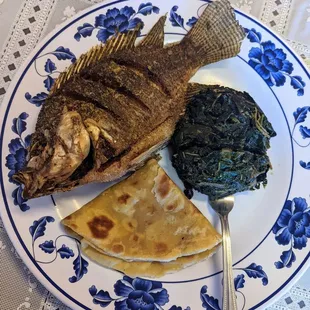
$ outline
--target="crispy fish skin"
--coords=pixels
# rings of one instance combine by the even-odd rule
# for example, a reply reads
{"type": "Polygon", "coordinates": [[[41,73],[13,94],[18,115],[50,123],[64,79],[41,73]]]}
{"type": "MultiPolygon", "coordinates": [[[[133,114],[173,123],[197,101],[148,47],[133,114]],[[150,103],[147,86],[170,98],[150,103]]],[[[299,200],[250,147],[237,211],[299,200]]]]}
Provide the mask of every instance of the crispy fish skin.
{"type": "Polygon", "coordinates": [[[119,34],[104,46],[98,46],[79,58],[67,71],[59,76],[52,91],[40,112],[29,151],[29,160],[26,168],[15,175],[14,179],[24,184],[23,196],[28,199],[60,191],[67,191],[77,186],[91,182],[104,182],[114,180],[142,165],[148,158],[168,141],[180,116],[184,111],[186,103],[185,97],[189,80],[199,68],[207,64],[237,55],[240,49],[241,42],[245,35],[243,29],[236,21],[233,10],[227,0],[221,0],[208,5],[196,24],[180,43],[163,46],[165,16],[161,18],[138,47],[134,45],[140,27],[125,34],[119,34]]]}

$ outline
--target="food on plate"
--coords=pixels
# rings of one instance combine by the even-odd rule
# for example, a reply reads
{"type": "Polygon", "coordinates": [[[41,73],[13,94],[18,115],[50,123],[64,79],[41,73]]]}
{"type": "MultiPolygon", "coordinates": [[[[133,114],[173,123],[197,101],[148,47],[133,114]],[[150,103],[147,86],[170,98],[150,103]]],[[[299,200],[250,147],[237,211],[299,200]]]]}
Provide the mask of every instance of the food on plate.
{"type": "MultiPolygon", "coordinates": [[[[214,252],[215,248],[221,241],[221,237],[208,220],[185,196],[182,191],[178,188],[159,165],[155,159],[150,159],[145,166],[126,179],[108,189],[77,211],[62,220],[62,224],[83,239],[85,251],[95,260],[106,266],[121,270],[129,268],[127,262],[144,262],[143,266],[147,266],[146,262],[149,262],[155,272],[161,273],[176,270],[206,258],[214,252]],[[175,264],[162,265],[154,263],[167,263],[175,260],[175,264]],[[188,255],[188,259],[182,258],[188,255]],[[100,257],[99,253],[105,254],[100,257]]],[[[136,264],[132,266],[131,272],[135,272],[136,264]]]]}
{"type": "Polygon", "coordinates": [[[114,269],[122,272],[129,276],[134,277],[144,277],[157,278],[163,276],[167,274],[176,272],[193,265],[199,262],[201,262],[212,256],[216,251],[219,245],[216,246],[209,250],[200,253],[187,256],[183,256],[172,261],[167,262],[151,261],[127,261],[120,258],[113,257],[102,253],[98,251],[94,248],[90,246],[82,240],[82,249],[83,253],[95,262],[107,268],[114,269]]]}
{"type": "Polygon", "coordinates": [[[189,88],[188,92],[195,95],[190,97],[186,112],[177,125],[172,140],[173,147],[175,152],[172,162],[179,176],[183,180],[188,193],[193,188],[209,196],[209,200],[215,200],[239,192],[260,187],[260,184],[267,185],[267,173],[272,167],[267,152],[270,147],[270,139],[277,135],[266,116],[248,93],[237,91],[227,87],[192,84],[189,88]]]}
{"type": "Polygon", "coordinates": [[[166,17],[161,17],[145,38],[135,47],[135,40],[141,29],[141,23],[135,29],[123,34],[118,34],[104,45],[98,45],[82,56],[62,74],[57,79],[39,114],[29,150],[29,160],[25,168],[14,175],[14,179],[24,185],[23,197],[28,199],[61,191],[67,191],[77,186],[92,182],[105,182],[114,180],[139,167],[157,150],[165,145],[173,133],[176,124],[185,107],[185,96],[189,79],[193,76],[200,67],[238,54],[245,31],[237,22],[232,8],[227,0],[220,0],[208,5],[196,24],[180,42],[164,46],[164,26],[166,17]]]}

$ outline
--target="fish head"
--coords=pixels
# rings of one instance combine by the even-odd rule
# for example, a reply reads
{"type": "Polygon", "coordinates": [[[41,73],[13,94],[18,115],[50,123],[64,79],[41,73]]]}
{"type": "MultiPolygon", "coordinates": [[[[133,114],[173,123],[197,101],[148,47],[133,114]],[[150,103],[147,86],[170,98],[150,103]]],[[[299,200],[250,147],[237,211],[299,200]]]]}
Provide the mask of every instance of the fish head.
{"type": "Polygon", "coordinates": [[[29,198],[36,197],[38,192],[43,189],[53,188],[64,181],[68,179],[81,164],[88,155],[91,147],[91,141],[90,136],[83,122],[81,115],[76,111],[69,111],[65,106],[57,127],[54,131],[42,128],[43,138],[45,140],[43,149],[39,152],[31,152],[31,147],[36,148],[36,140],[32,141],[30,148],[28,164],[25,169],[20,171],[12,177],[13,179],[24,185],[23,198],[29,198]]]}

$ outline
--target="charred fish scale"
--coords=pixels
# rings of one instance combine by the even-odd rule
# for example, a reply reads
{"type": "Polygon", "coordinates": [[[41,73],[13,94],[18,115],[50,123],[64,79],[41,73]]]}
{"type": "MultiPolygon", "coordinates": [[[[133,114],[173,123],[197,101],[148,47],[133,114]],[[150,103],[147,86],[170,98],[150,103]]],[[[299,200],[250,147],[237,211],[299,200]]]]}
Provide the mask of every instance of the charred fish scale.
{"type": "Polygon", "coordinates": [[[228,0],[219,0],[208,5],[194,27],[180,42],[163,46],[165,16],[161,17],[148,34],[138,46],[133,45],[141,29],[141,23],[135,29],[124,34],[118,34],[104,45],[94,47],[80,58],[58,77],[39,115],[35,133],[32,138],[27,167],[13,177],[24,185],[23,197],[28,198],[37,197],[59,191],[67,191],[78,185],[96,181],[101,182],[112,181],[139,167],[155,152],[166,144],[174,131],[175,125],[186,106],[188,81],[201,66],[237,55],[240,49],[241,42],[245,35],[243,28],[238,24],[228,0]]]}
{"type": "Polygon", "coordinates": [[[168,48],[166,48],[167,52],[162,54],[159,49],[154,49],[147,51],[150,55],[150,58],[146,59],[145,54],[146,51],[144,47],[138,47],[132,51],[121,51],[110,57],[114,62],[122,64],[128,68],[134,68],[143,72],[165,95],[173,98],[178,94],[180,89],[184,88],[184,81],[188,81],[195,71],[199,67],[196,60],[194,60],[194,54],[188,51],[187,44],[185,43],[185,47],[178,45],[172,45],[168,48]],[[170,66],[166,66],[167,62],[170,66]],[[183,66],[179,65],[183,62],[183,66]],[[170,83],[173,79],[174,83],[170,83]]]}
{"type": "Polygon", "coordinates": [[[112,60],[97,65],[91,68],[85,70],[85,72],[90,79],[94,79],[124,94],[130,98],[135,100],[138,106],[148,112],[153,112],[157,108],[161,108],[160,99],[165,95],[162,90],[152,84],[149,79],[137,70],[132,69],[128,67],[119,65],[112,60]]]}
{"type": "Polygon", "coordinates": [[[136,105],[134,100],[128,100],[128,98],[118,93],[116,89],[111,88],[106,85],[99,83],[93,81],[89,79],[79,78],[81,79],[75,79],[70,83],[68,83],[63,91],[64,94],[78,98],[83,98],[84,101],[90,101],[98,105],[98,107],[106,110],[110,116],[111,120],[119,125],[123,124],[128,125],[130,124],[134,125],[138,119],[144,118],[146,113],[144,109],[140,109],[138,105],[136,105]],[[129,111],[130,117],[127,117],[126,111],[129,111]],[[113,101],[116,101],[117,103],[113,105],[113,101]],[[102,90],[104,87],[104,93],[102,90]]]}
{"type": "MultiPolygon", "coordinates": [[[[90,102],[93,100],[97,100],[97,103],[101,107],[101,102],[98,102],[98,97],[104,100],[103,104],[106,106],[109,105],[108,110],[101,111],[100,115],[95,115],[89,116],[85,114],[85,117],[92,117],[92,120],[97,122],[97,126],[106,131],[105,138],[113,147],[115,150],[115,155],[117,155],[124,150],[130,141],[134,141],[139,138],[137,127],[141,121],[148,122],[153,115],[155,111],[151,110],[147,107],[148,116],[142,108],[139,112],[139,105],[137,100],[133,100],[131,95],[125,96],[121,94],[117,95],[117,91],[112,89],[104,92],[104,96],[99,94],[97,98],[94,98],[98,95],[93,91],[88,92],[86,88],[80,87],[85,85],[80,79],[75,80],[75,85],[69,85],[67,89],[73,89],[73,86],[79,85],[78,90],[83,90],[84,94],[79,95],[80,91],[76,91],[76,96],[81,98],[86,102],[90,102]],[[124,117],[108,121],[106,117],[104,123],[102,117],[102,116],[109,115],[121,114],[119,110],[121,105],[122,102],[124,107],[121,111],[124,117]],[[126,130],[126,136],[121,134],[126,130]],[[112,124],[114,128],[110,128],[109,124],[112,124]],[[110,98],[110,103],[107,102],[110,98]],[[140,116],[143,112],[143,117],[140,116]],[[111,110],[114,108],[113,113],[111,110]],[[133,106],[130,106],[131,102],[133,106]]],[[[142,133],[140,128],[139,134],[144,133],[148,128],[142,128],[142,133]]],[[[102,86],[108,88],[104,85],[102,86]]]]}

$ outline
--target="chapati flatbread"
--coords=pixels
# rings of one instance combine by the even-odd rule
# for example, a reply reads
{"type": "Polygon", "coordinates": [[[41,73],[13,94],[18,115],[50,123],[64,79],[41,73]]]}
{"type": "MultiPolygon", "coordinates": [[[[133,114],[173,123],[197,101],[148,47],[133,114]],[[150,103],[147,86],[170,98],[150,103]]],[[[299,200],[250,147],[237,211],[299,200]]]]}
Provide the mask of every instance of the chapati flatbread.
{"type": "Polygon", "coordinates": [[[185,196],[182,191],[178,188],[159,165],[156,160],[152,159],[142,168],[125,180],[108,189],[74,213],[63,220],[63,224],[85,239],[92,247],[107,255],[120,258],[129,261],[149,261],[168,262],[183,256],[194,255],[212,249],[221,242],[221,237],[206,218],[202,214],[185,196]]]}
{"type": "Polygon", "coordinates": [[[102,253],[90,246],[86,242],[82,240],[82,252],[92,260],[98,264],[108,268],[117,270],[124,273],[129,276],[134,277],[140,276],[141,277],[158,278],[163,276],[167,274],[176,272],[193,265],[206,259],[212,256],[217,250],[218,246],[216,246],[210,250],[205,251],[201,253],[188,256],[181,257],[173,261],[169,262],[159,262],[133,261],[131,262],[125,261],[119,258],[109,256],[102,253]]]}

